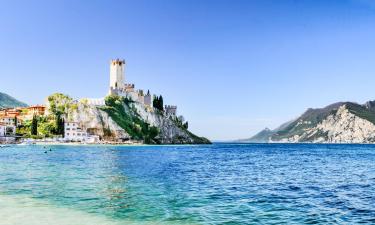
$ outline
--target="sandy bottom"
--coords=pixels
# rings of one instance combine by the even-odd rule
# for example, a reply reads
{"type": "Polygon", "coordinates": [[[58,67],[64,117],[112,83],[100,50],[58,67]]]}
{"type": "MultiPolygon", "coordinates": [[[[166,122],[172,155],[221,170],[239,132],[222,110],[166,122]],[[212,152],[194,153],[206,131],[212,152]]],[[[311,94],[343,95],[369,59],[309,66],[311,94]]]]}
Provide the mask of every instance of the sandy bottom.
{"type": "Polygon", "coordinates": [[[14,196],[0,195],[0,224],[3,225],[75,225],[100,225],[145,224],[161,224],[157,222],[142,223],[131,221],[114,221],[109,218],[67,208],[53,206],[45,202],[24,196],[14,196]]]}

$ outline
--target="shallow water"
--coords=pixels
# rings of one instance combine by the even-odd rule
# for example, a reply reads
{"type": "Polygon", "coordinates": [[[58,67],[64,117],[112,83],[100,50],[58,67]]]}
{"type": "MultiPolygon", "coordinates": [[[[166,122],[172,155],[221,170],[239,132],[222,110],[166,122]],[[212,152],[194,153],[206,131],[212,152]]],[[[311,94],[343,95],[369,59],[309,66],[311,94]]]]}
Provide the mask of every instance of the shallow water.
{"type": "Polygon", "coordinates": [[[336,224],[375,223],[375,145],[252,144],[216,144],[209,146],[130,146],[124,147],[102,146],[51,146],[52,150],[45,153],[43,146],[14,146],[0,149],[0,224],[173,224],[336,224]]]}

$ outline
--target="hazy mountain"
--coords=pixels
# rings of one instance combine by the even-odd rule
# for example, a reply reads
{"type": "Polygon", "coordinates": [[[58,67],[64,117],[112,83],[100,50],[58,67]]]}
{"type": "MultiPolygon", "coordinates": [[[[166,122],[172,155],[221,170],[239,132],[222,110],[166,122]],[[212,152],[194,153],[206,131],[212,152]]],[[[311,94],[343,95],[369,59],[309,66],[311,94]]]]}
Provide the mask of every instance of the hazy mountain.
{"type": "Polygon", "coordinates": [[[370,101],[363,104],[359,104],[351,102],[340,102],[329,105],[323,108],[313,109],[309,109],[298,118],[282,125],[278,128],[274,130],[265,129],[252,137],[242,141],[255,142],[311,142],[334,143],[371,143],[375,142],[375,101],[370,101]]]}
{"type": "Polygon", "coordinates": [[[250,138],[246,139],[242,139],[238,141],[240,142],[244,142],[259,143],[264,143],[269,141],[269,139],[275,132],[269,129],[270,128],[265,128],[265,129],[261,131],[255,135],[250,138]]]}
{"type": "Polygon", "coordinates": [[[4,93],[0,92],[0,108],[6,108],[21,107],[25,107],[28,105],[24,103],[4,93]]]}

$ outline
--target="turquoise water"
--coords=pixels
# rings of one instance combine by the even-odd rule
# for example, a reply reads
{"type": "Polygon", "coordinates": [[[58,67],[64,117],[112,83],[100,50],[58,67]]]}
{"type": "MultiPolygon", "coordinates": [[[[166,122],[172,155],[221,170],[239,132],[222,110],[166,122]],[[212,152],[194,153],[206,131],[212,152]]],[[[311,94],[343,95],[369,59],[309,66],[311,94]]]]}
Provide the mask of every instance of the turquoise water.
{"type": "Polygon", "coordinates": [[[247,224],[338,224],[375,223],[375,145],[255,144],[254,144],[216,144],[209,146],[136,146],[121,147],[105,146],[50,146],[47,150],[42,146],[13,146],[0,149],[0,224],[247,224]]]}

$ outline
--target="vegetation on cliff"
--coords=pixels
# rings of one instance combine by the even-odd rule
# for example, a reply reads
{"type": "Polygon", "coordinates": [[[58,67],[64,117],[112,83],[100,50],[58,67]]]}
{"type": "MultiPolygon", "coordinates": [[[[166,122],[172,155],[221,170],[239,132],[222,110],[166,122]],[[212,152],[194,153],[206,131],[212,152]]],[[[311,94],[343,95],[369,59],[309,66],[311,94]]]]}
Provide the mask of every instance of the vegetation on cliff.
{"type": "MultiPolygon", "coordinates": [[[[147,112],[146,115],[150,117],[154,117],[158,122],[153,126],[142,117],[135,106],[137,104],[130,99],[124,97],[114,96],[107,96],[105,100],[106,106],[100,109],[104,111],[123,129],[130,135],[132,139],[143,141],[144,143],[151,144],[207,144],[211,143],[208,139],[196,136],[188,130],[188,122],[184,121],[183,117],[166,116],[163,111],[155,108],[156,112],[147,112]]],[[[162,97],[159,97],[157,101],[162,101],[162,97]]]]}
{"type": "Polygon", "coordinates": [[[102,107],[101,109],[109,114],[110,117],[122,128],[132,137],[132,139],[143,141],[148,144],[158,144],[161,142],[156,138],[159,132],[158,128],[150,125],[141,119],[136,110],[129,104],[132,102],[130,99],[118,96],[107,96],[105,100],[106,106],[102,107]]]}

